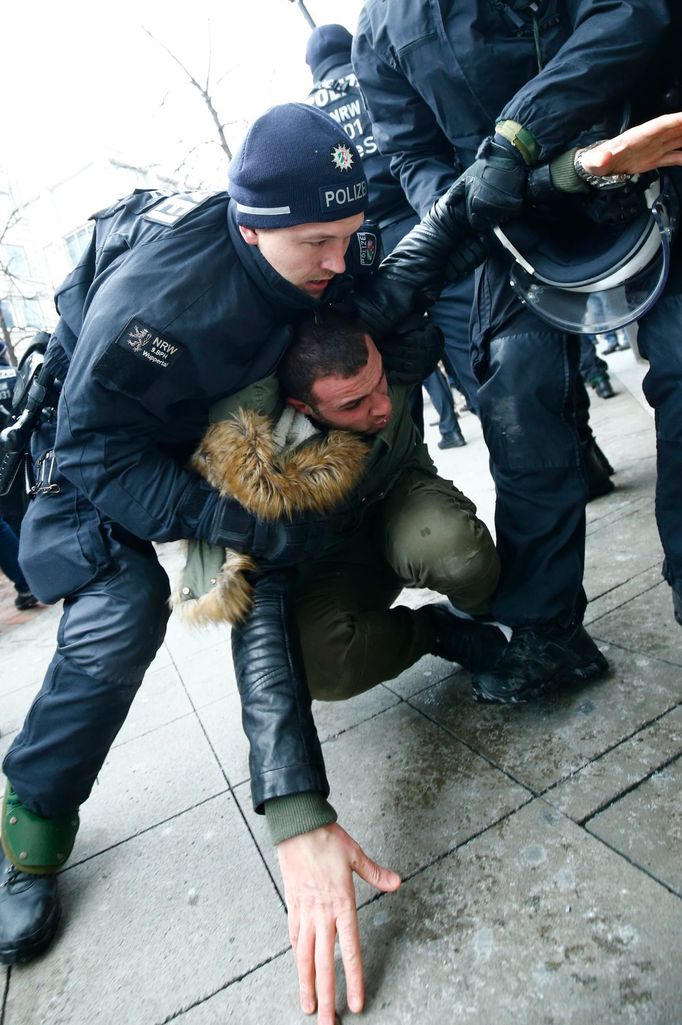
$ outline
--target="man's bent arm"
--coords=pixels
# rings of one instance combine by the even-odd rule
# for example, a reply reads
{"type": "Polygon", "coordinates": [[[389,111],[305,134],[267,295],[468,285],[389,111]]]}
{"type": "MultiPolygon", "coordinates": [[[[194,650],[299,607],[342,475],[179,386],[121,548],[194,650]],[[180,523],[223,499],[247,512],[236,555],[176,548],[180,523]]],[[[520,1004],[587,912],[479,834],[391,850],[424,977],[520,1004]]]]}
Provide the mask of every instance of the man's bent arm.
{"type": "Polygon", "coordinates": [[[359,1012],[365,1000],[353,872],[385,892],[399,887],[399,876],[371,861],[349,835],[334,822],[335,812],[326,801],[328,787],[320,745],[315,728],[293,610],[292,575],[281,572],[266,573],[255,581],[253,609],[245,622],[233,629],[232,639],[235,671],[242,701],[243,724],[249,740],[252,796],[256,811],[265,811],[278,849],[288,911],[290,936],[296,959],[302,1009],[310,1014],[318,1007],[318,1025],[334,1025],[335,982],[334,969],[334,943],[338,933],[342,954],[349,1008],[359,1012]]]}

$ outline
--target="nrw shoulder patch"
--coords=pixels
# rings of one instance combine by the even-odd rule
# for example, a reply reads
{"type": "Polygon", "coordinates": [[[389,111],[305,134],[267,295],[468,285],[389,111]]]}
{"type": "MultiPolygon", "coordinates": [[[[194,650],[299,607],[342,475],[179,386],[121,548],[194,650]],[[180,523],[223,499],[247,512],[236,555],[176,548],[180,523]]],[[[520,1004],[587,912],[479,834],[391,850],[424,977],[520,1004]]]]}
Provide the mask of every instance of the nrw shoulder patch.
{"type": "Polygon", "coordinates": [[[185,352],[184,347],[164,337],[138,319],[132,319],[126,326],[116,340],[116,344],[134,356],[159,370],[166,370],[185,352]]]}
{"type": "Polygon", "coordinates": [[[212,192],[188,192],[163,197],[160,201],[145,211],[142,216],[145,220],[165,226],[172,227],[179,223],[191,213],[218,193],[212,192]]]}

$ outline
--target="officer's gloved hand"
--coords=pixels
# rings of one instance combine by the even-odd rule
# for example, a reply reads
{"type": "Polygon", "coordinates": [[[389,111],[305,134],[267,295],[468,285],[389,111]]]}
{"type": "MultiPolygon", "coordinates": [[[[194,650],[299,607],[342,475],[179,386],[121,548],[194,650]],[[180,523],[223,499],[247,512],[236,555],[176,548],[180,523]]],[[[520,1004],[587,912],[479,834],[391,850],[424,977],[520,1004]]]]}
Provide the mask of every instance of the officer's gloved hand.
{"type": "Polygon", "coordinates": [[[479,148],[475,162],[463,173],[458,183],[464,192],[467,217],[473,228],[479,231],[484,231],[519,214],[523,205],[528,173],[528,169],[522,157],[510,144],[496,137],[485,139],[479,148]]]}
{"type": "Polygon", "coordinates": [[[442,331],[422,315],[413,315],[403,326],[401,330],[393,333],[379,343],[378,347],[382,357],[384,368],[390,383],[400,385],[411,385],[421,383],[435,368],[443,353],[444,339],[442,331]]]}
{"type": "Polygon", "coordinates": [[[644,194],[644,190],[650,179],[642,175],[636,183],[629,182],[606,189],[590,188],[589,194],[581,198],[580,211],[592,222],[601,225],[623,224],[635,219],[646,210],[646,202],[644,194]]]}
{"type": "Polygon", "coordinates": [[[339,540],[340,528],[336,510],[323,516],[319,513],[298,514],[290,519],[283,518],[270,522],[259,519],[250,513],[239,503],[231,499],[220,499],[207,540],[211,543],[249,555],[262,567],[281,568],[293,566],[307,559],[316,557],[339,540]]]}
{"type": "Polygon", "coordinates": [[[385,336],[415,311],[423,311],[437,299],[445,285],[467,275],[481,263],[487,254],[487,245],[471,227],[466,216],[464,182],[460,179],[432,205],[421,221],[409,232],[383,260],[378,271],[354,296],[354,311],[375,339],[385,336]]]}

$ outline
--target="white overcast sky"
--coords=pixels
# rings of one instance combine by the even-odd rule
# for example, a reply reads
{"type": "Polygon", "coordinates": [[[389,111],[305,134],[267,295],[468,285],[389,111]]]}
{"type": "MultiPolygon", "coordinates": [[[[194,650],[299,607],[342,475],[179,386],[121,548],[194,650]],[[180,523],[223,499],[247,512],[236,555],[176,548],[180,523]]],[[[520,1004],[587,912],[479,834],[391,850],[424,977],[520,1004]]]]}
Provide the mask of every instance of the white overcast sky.
{"type": "MultiPolygon", "coordinates": [[[[0,162],[18,179],[25,198],[100,155],[115,154],[141,167],[157,162],[171,171],[179,153],[214,134],[201,99],[174,64],[144,33],[145,27],[178,56],[198,78],[206,77],[210,36],[212,43],[212,75],[222,120],[239,122],[228,131],[234,148],[246,124],[273,103],[302,99],[311,80],[303,57],[310,30],[296,3],[285,0],[196,0],[182,5],[163,0],[119,0],[113,3],[78,0],[5,0],[1,20],[0,88],[2,119],[0,162]]],[[[306,5],[316,24],[339,22],[353,32],[363,0],[307,0],[306,5]]]]}

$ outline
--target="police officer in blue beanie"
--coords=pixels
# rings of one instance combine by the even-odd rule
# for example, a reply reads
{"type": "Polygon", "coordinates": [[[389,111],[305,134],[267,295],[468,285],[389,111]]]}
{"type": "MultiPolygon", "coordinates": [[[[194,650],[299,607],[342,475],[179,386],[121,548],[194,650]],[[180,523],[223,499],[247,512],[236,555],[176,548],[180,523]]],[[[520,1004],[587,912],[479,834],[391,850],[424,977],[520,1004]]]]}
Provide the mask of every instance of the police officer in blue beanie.
{"type": "MultiPolygon", "coordinates": [[[[257,617],[232,635],[237,650],[245,648],[253,624],[261,654],[270,657],[268,622],[290,631],[289,568],[310,553],[318,554],[334,535],[334,518],[263,522],[187,469],[187,459],[206,427],[209,408],[218,400],[272,373],[287,347],[296,316],[340,295],[359,309],[377,341],[413,309],[421,309],[442,286],[445,272],[468,272],[480,258],[480,246],[458,213],[442,201],[373,277],[377,240],[361,230],[367,203],[367,183],[357,151],[335,120],[305,104],[286,104],[271,109],[253,123],[230,167],[229,194],[138,192],[95,214],[92,245],[55,295],[60,318],[44,359],[54,383],[32,443],[34,487],[21,538],[21,567],[34,594],[46,604],[64,599],[57,648],[39,693],[3,762],[7,783],[1,820],[0,958],[9,965],[30,960],[52,942],[61,915],[56,878],[76,842],[79,814],[147,669],[163,639],[168,615],[169,584],[151,542],[195,537],[251,555],[266,571],[255,584],[257,617]]],[[[315,868],[347,910],[348,956],[357,965],[358,942],[354,924],[353,868],[383,890],[397,887],[398,877],[370,860],[337,824],[326,800],[329,788],[295,644],[286,644],[270,677],[252,690],[243,685],[243,718],[251,745],[253,797],[257,810],[297,797],[299,831],[279,846],[283,873],[294,921],[311,914],[300,872],[316,843],[315,868]]],[[[419,381],[440,351],[428,329],[384,345],[384,359],[419,381]]],[[[362,980],[355,969],[349,977],[349,1004],[357,1010],[362,1004],[362,980]]],[[[330,978],[321,982],[320,1006],[329,1002],[330,978]]]]}

